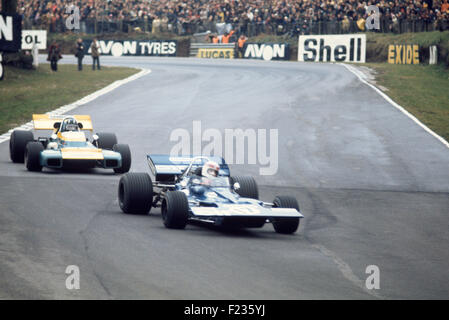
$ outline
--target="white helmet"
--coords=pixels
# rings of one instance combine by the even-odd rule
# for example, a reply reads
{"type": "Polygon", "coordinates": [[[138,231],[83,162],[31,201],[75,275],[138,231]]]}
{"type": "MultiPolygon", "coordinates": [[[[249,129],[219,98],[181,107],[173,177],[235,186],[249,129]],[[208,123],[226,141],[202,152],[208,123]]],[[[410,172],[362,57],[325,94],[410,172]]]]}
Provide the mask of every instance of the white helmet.
{"type": "Polygon", "coordinates": [[[216,162],[212,161],[208,161],[203,165],[202,172],[202,176],[205,177],[210,178],[214,178],[218,176],[219,171],[220,167],[219,166],[216,162]]]}

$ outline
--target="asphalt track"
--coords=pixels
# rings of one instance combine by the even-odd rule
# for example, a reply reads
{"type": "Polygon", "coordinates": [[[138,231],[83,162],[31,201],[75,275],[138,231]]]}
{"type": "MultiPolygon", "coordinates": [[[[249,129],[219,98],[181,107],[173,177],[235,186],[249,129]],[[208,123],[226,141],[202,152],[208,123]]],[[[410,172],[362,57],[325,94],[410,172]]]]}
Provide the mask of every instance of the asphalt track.
{"type": "MultiPolygon", "coordinates": [[[[131,171],[148,171],[145,155],[149,153],[169,153],[174,144],[168,140],[172,130],[179,127],[192,131],[192,121],[201,119],[203,128],[279,129],[279,168],[274,176],[260,176],[258,164],[231,165],[231,173],[253,175],[258,182],[262,199],[270,201],[278,194],[296,195],[305,216],[297,233],[291,236],[275,234],[270,224],[261,229],[228,232],[189,224],[184,231],[164,229],[158,209],[147,216],[124,215],[119,209],[116,193],[119,177],[104,169],[91,172],[62,172],[45,169],[42,173],[28,173],[23,165],[10,163],[7,143],[0,144],[0,298],[197,299],[449,299],[448,263],[449,259],[449,149],[388,103],[341,65],[251,61],[219,61],[167,58],[102,58],[102,64],[133,66],[152,69],[151,73],[77,109],[72,113],[92,115],[95,131],[114,131],[120,141],[130,145],[133,158],[131,171]],[[81,273],[81,289],[70,291],[65,288],[67,265],[78,265],[81,273]],[[380,290],[367,290],[365,286],[367,265],[377,265],[380,270],[380,290]]],[[[62,60],[74,64],[72,56],[62,60]]]]}

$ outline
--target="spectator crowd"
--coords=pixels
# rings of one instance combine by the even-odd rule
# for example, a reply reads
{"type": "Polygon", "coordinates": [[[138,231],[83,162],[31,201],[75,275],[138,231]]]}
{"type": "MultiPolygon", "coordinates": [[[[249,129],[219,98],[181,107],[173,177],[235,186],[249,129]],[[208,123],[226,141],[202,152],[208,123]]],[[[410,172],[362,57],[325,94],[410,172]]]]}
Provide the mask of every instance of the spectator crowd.
{"type": "Polygon", "coordinates": [[[342,33],[363,31],[365,21],[369,15],[366,9],[369,5],[377,5],[380,13],[380,32],[407,32],[441,30],[449,30],[449,7],[448,0],[383,0],[378,1],[332,0],[319,1],[315,0],[78,0],[74,1],[56,0],[18,0],[18,11],[22,16],[26,28],[44,28],[51,32],[63,32],[67,29],[65,21],[72,12],[66,10],[72,4],[79,8],[80,20],[80,31],[90,33],[128,31],[170,32],[182,35],[209,31],[216,32],[215,27],[217,23],[231,24],[238,34],[252,36],[263,33],[295,36],[299,34],[342,33]]]}

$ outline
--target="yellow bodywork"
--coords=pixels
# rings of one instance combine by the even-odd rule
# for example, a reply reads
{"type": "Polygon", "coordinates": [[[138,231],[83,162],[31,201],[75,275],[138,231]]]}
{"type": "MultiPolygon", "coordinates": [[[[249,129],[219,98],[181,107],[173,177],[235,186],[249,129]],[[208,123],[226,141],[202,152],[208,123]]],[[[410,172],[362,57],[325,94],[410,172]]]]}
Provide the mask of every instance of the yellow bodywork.
{"type": "Polygon", "coordinates": [[[83,126],[82,130],[88,130],[92,131],[93,129],[92,123],[91,119],[89,115],[80,115],[58,116],[51,116],[47,114],[33,114],[34,129],[39,130],[54,130],[54,125],[56,122],[60,122],[67,117],[71,117],[75,118],[77,122],[82,124],[83,126]]]}
{"type": "MultiPolygon", "coordinates": [[[[55,122],[62,122],[67,117],[72,117],[83,126],[82,130],[93,130],[92,122],[89,115],[80,115],[58,116],[51,116],[47,114],[33,114],[34,129],[39,130],[52,130],[57,131],[54,127],[55,122]]],[[[71,147],[70,146],[60,148],[62,159],[85,160],[104,160],[102,149],[91,147],[71,147]]],[[[86,143],[86,135],[81,131],[68,131],[64,132],[58,132],[57,137],[63,142],[63,146],[67,142],[69,146],[71,142],[82,142],[86,143]]]]}

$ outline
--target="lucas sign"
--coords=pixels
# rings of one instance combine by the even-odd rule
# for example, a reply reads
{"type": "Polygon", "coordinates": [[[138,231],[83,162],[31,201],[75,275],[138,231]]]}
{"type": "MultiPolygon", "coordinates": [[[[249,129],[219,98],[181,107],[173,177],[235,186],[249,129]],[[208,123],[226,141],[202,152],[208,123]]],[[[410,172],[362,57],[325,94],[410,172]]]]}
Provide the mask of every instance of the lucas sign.
{"type": "Polygon", "coordinates": [[[349,62],[364,63],[366,59],[366,34],[348,34],[346,35],[311,35],[299,36],[298,49],[298,61],[311,62],[349,62]]]}
{"type": "Polygon", "coordinates": [[[21,43],[21,16],[16,14],[12,15],[7,15],[0,13],[0,52],[3,51],[16,52],[20,49],[21,43]]]}

